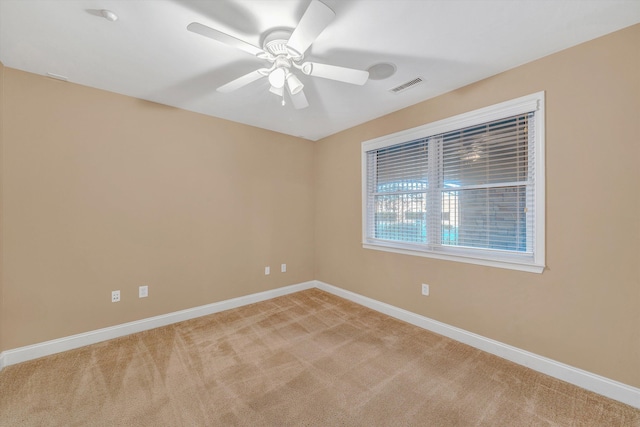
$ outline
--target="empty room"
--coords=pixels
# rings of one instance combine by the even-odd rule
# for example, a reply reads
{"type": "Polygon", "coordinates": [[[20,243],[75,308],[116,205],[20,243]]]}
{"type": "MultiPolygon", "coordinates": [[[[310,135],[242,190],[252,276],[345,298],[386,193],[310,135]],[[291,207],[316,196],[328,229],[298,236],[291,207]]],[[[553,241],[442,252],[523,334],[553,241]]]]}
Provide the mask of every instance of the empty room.
{"type": "Polygon", "coordinates": [[[640,426],[640,0],[0,0],[0,426],[640,426]]]}

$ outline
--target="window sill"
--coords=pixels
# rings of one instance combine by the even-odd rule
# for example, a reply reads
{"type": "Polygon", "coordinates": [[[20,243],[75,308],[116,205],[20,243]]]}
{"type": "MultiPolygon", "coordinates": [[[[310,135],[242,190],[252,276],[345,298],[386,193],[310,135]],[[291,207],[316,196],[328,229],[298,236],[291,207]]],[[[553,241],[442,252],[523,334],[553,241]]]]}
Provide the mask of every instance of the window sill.
{"type": "Polygon", "coordinates": [[[430,258],[492,267],[540,274],[544,271],[545,266],[519,259],[491,259],[469,254],[454,254],[420,250],[413,249],[408,244],[406,248],[400,245],[374,244],[365,242],[362,246],[366,249],[376,250],[415,256],[420,256],[430,258]]]}

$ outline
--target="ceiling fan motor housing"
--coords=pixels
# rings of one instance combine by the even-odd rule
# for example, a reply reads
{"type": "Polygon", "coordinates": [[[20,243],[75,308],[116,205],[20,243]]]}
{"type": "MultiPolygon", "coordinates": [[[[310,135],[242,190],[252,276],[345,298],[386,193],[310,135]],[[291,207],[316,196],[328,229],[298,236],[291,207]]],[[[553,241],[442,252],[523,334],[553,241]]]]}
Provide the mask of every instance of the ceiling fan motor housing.
{"type": "Polygon", "coordinates": [[[293,31],[278,29],[270,32],[264,37],[263,46],[263,50],[271,54],[276,57],[283,55],[297,61],[301,60],[303,55],[288,47],[287,44],[293,31]]]}

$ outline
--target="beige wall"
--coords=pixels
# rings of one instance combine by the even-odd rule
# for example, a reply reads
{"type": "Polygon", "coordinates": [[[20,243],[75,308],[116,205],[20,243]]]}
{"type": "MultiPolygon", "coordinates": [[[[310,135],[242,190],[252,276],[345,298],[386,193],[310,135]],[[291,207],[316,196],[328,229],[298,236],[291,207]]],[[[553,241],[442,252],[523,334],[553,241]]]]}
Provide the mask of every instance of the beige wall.
{"type": "Polygon", "coordinates": [[[316,279],[565,363],[640,388],[640,166],[640,24],[624,30],[553,55],[322,140],[315,145],[316,235],[316,279]],[[542,90],[546,91],[546,209],[547,269],[541,275],[361,249],[361,205],[360,142],[542,90]],[[420,296],[420,283],[431,284],[431,297],[420,296]]]}
{"type": "Polygon", "coordinates": [[[3,349],[9,349],[314,279],[312,142],[7,68],[4,72],[4,250],[3,349]],[[149,298],[137,299],[138,285],[149,285],[149,298]],[[110,303],[110,292],[121,289],[122,302],[110,303]],[[288,263],[288,273],[280,273],[279,264],[288,263]],[[264,276],[265,265],[272,265],[272,275],[264,276]]]}

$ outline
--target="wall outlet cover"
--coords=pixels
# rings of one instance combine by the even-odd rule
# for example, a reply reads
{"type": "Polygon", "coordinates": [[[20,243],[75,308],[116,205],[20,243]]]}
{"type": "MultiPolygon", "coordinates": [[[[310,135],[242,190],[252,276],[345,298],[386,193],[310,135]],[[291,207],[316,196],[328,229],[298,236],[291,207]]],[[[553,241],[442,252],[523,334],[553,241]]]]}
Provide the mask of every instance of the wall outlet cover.
{"type": "Polygon", "coordinates": [[[422,284],[422,295],[428,296],[429,294],[429,285],[427,284],[422,284]]]}
{"type": "Polygon", "coordinates": [[[139,298],[143,298],[148,297],[148,286],[146,285],[142,286],[139,286],[139,298]]]}

